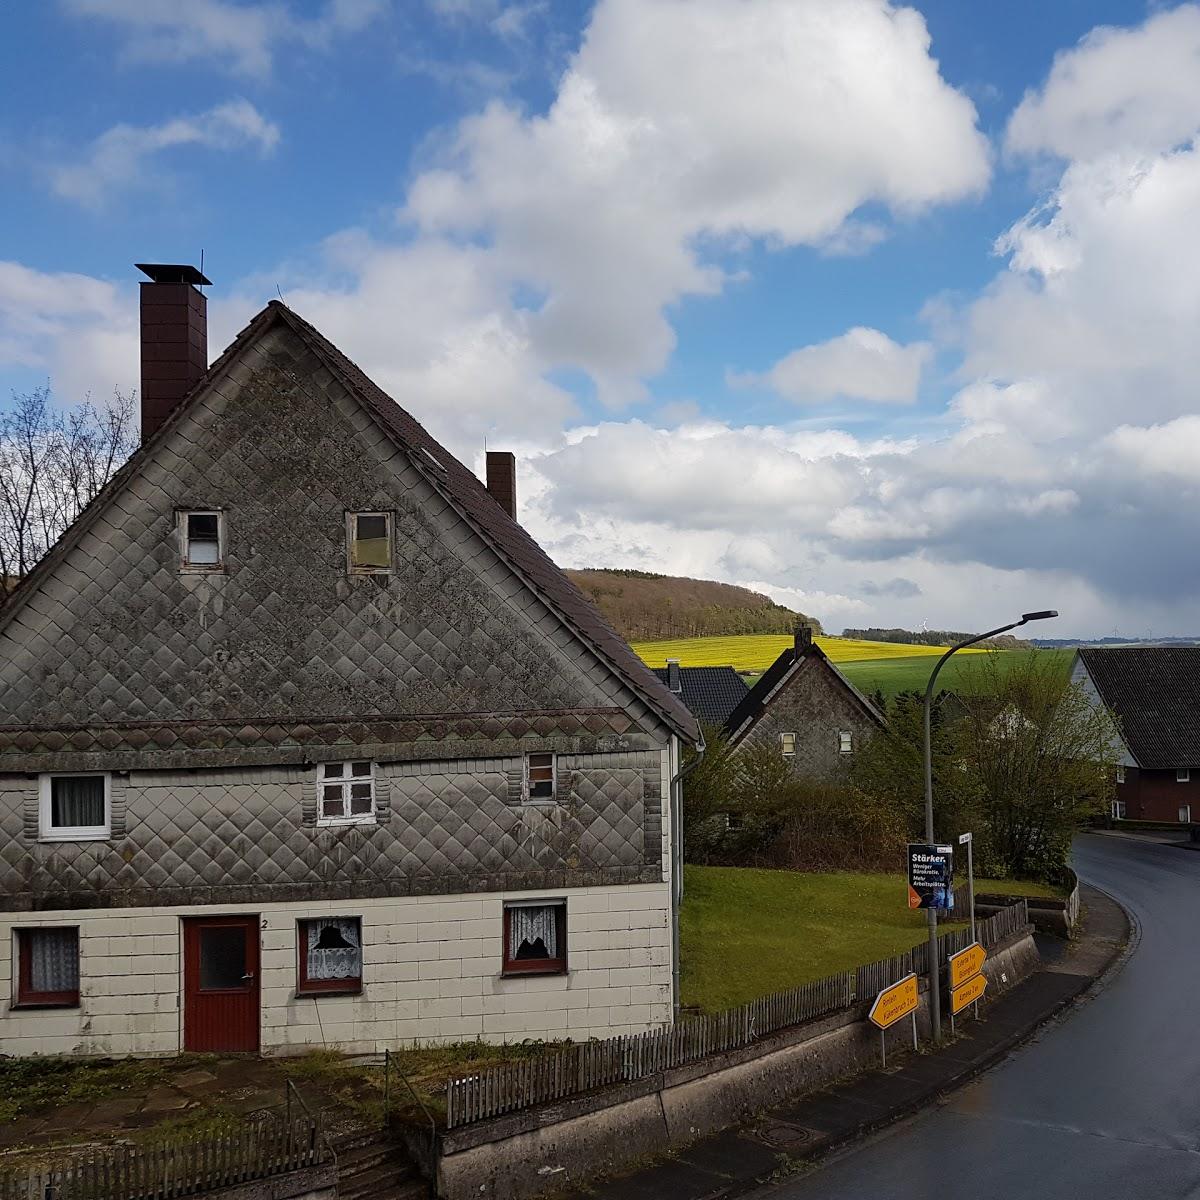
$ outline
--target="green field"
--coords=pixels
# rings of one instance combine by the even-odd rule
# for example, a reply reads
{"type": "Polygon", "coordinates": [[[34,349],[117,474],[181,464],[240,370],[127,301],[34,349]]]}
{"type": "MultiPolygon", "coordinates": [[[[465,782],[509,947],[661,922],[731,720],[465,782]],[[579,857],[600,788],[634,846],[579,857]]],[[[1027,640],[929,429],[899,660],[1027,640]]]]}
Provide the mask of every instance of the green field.
{"type": "MultiPolygon", "coordinates": [[[[888,699],[903,691],[923,692],[936,659],[894,659],[870,659],[839,663],[839,669],[861,692],[868,693],[879,688],[888,699]]],[[[938,687],[953,691],[973,669],[972,659],[960,653],[950,660],[939,675],[938,687]]],[[[1074,650],[1055,649],[1034,651],[1039,655],[1051,655],[1065,673],[1070,671],[1074,655],[1074,650]]],[[[1027,651],[995,651],[996,661],[1001,667],[1011,667],[1020,662],[1027,651]]]]}
{"type": "MultiPolygon", "coordinates": [[[[687,866],[681,920],[682,1003],[711,1012],[905,951],[925,938],[925,914],[908,909],[903,875],[849,873],[817,874],[743,868],[687,866]]],[[[1023,894],[1054,895],[1046,886],[977,879],[976,891],[1010,892],[1019,885],[1023,894]]]]}
{"type": "MultiPolygon", "coordinates": [[[[649,667],[663,667],[668,658],[678,658],[683,666],[731,666],[740,671],[761,672],[771,665],[782,651],[793,644],[792,635],[738,635],[632,643],[632,648],[649,667]]],[[[831,660],[837,663],[864,660],[928,658],[939,654],[946,648],[818,636],[815,641],[831,660]]]]}

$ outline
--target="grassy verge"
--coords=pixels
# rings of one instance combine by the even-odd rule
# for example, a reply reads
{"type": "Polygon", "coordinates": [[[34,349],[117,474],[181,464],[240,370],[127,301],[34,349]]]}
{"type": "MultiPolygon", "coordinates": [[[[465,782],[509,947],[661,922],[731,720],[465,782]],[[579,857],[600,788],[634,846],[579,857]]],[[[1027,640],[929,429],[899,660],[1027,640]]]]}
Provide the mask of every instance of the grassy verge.
{"type": "MultiPolygon", "coordinates": [[[[682,1003],[711,1012],[902,952],[921,941],[925,934],[925,914],[907,909],[905,881],[901,875],[853,873],[813,874],[768,870],[690,866],[685,869],[685,897],[681,915],[682,1003]]],[[[1054,894],[1053,889],[1010,881],[976,880],[977,891],[1023,890],[1019,894],[1054,894]]],[[[960,927],[947,923],[946,931],[960,927]]]]}

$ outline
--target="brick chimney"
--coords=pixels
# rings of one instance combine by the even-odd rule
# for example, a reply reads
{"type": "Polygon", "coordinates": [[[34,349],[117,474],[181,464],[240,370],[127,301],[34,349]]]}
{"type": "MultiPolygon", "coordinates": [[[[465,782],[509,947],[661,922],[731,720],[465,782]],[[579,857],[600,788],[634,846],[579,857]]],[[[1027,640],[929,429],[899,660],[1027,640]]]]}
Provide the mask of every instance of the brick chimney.
{"type": "Polygon", "coordinates": [[[794,630],[794,651],[797,656],[802,654],[812,646],[812,626],[798,621],[794,630]]]}
{"type": "Polygon", "coordinates": [[[516,475],[515,456],[512,452],[488,451],[486,455],[486,488],[505,511],[515,520],[516,516],[516,475]]]}
{"type": "Polygon", "coordinates": [[[141,434],[143,443],[149,439],[208,368],[206,296],[197,287],[211,282],[193,266],[179,264],[135,264],[151,281],[140,284],[141,382],[141,434]]]}

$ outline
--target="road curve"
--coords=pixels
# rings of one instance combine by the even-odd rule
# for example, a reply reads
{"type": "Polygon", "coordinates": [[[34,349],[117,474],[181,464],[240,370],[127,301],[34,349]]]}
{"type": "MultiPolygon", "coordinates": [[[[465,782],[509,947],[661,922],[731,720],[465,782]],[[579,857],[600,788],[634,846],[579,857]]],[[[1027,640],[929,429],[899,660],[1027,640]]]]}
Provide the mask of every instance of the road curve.
{"type": "Polygon", "coordinates": [[[1086,834],[1075,841],[1074,863],[1081,877],[1117,898],[1141,925],[1140,941],[1120,973],[1099,994],[936,1110],[802,1176],[758,1192],[775,1200],[928,1200],[1079,1200],[1200,1198],[1200,853],[1117,837],[1086,834]]]}

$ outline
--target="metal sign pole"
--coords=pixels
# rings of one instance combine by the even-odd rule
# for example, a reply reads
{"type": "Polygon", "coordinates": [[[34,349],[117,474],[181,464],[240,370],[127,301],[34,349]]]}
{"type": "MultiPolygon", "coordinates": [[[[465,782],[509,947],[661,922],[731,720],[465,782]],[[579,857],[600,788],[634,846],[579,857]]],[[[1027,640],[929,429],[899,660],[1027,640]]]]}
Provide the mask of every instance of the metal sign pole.
{"type": "Polygon", "coordinates": [[[913,1048],[915,1052],[918,1048],[917,1024],[916,1013],[915,1009],[912,1014],[912,1026],[913,1048]]]}
{"type": "Polygon", "coordinates": [[[881,1065],[883,1069],[886,1069],[886,1030],[882,1029],[880,1031],[881,1043],[881,1065]]]}

